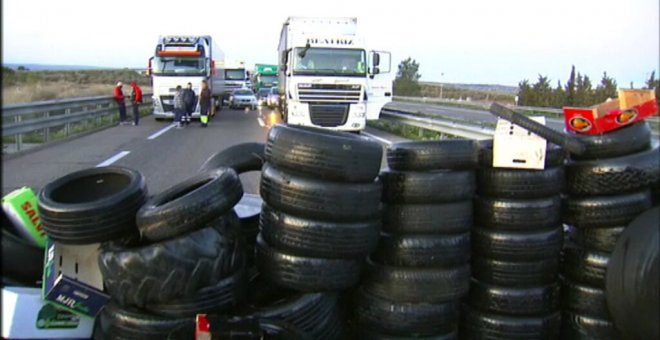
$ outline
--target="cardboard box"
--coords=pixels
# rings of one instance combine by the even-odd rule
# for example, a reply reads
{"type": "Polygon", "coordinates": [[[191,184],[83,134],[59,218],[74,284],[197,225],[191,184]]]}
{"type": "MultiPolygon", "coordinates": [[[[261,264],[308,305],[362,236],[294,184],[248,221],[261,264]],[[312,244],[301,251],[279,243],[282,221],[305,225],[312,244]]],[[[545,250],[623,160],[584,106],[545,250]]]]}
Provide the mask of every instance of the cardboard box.
{"type": "Polygon", "coordinates": [[[108,302],[111,297],[103,292],[103,279],[98,264],[99,244],[77,246],[61,244],[48,240],[44,262],[44,276],[42,290],[44,300],[83,316],[95,317],[108,302]]]}
{"type": "MultiPolygon", "coordinates": [[[[493,143],[493,167],[507,168],[532,169],[544,169],[547,142],[544,138],[532,133],[525,129],[506,120],[500,118],[497,122],[493,143]]],[[[545,117],[530,117],[534,120],[545,125],[545,117]]]]}
{"type": "Polygon", "coordinates": [[[587,108],[563,107],[566,128],[571,131],[578,133],[594,135],[601,134],[611,131],[644,119],[658,113],[658,108],[654,91],[652,90],[642,90],[628,89],[628,90],[618,90],[618,98],[587,108]]]}
{"type": "Polygon", "coordinates": [[[84,318],[45,302],[41,298],[41,290],[37,288],[17,287],[3,287],[2,292],[2,339],[88,339],[92,337],[94,319],[84,318]]]}
{"type": "Polygon", "coordinates": [[[11,221],[17,231],[22,235],[24,239],[28,240],[38,247],[44,248],[46,243],[46,233],[42,226],[41,221],[39,216],[37,198],[33,191],[28,187],[23,187],[13,191],[2,198],[2,207],[10,221],[11,221]]]}

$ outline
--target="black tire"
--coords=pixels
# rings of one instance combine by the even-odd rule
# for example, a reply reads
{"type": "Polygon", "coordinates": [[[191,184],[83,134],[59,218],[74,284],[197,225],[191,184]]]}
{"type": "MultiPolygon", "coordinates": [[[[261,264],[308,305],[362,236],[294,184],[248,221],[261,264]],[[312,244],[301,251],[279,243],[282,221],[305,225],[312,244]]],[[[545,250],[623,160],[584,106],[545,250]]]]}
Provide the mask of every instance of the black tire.
{"type": "Polygon", "coordinates": [[[571,246],[564,248],[562,256],[562,272],[563,276],[577,283],[599,288],[604,288],[605,284],[605,276],[610,254],[593,250],[571,246]]]}
{"type": "Polygon", "coordinates": [[[581,155],[571,155],[571,159],[581,160],[600,159],[617,157],[632,154],[647,149],[651,143],[651,129],[649,125],[646,121],[640,121],[633,124],[599,135],[573,134],[573,136],[580,140],[586,147],[586,151],[581,155]]]}
{"type": "Polygon", "coordinates": [[[150,243],[164,240],[202,228],[212,220],[228,213],[241,198],[243,194],[242,185],[235,171],[229,168],[220,168],[199,174],[173,186],[161,193],[150,198],[137,213],[137,222],[142,238],[150,243]]]}
{"type": "Polygon", "coordinates": [[[225,314],[231,312],[236,307],[245,302],[246,297],[247,281],[246,272],[242,267],[234,273],[222,279],[213,285],[202,288],[190,296],[186,296],[159,303],[147,304],[144,308],[155,315],[170,317],[193,317],[199,313],[218,314],[225,314]]]}
{"type": "Polygon", "coordinates": [[[580,161],[568,162],[566,166],[566,188],[568,193],[581,196],[596,195],[616,195],[648,189],[660,180],[660,149],[657,143],[650,149],[634,154],[613,158],[588,161],[580,161]]]}
{"type": "Polygon", "coordinates": [[[398,302],[371,294],[363,288],[358,288],[356,295],[356,300],[354,312],[356,321],[360,328],[365,328],[392,335],[426,336],[451,332],[459,322],[459,301],[453,301],[442,303],[430,303],[424,302],[420,303],[398,302]]]}
{"type": "MultiPolygon", "coordinates": [[[[219,315],[206,315],[205,319],[209,326],[209,330],[211,334],[207,339],[236,339],[240,338],[249,339],[265,339],[308,340],[312,340],[312,338],[293,325],[285,321],[254,317],[255,316],[235,316],[219,315]]],[[[197,338],[201,337],[197,334],[197,338]]]]}
{"type": "Polygon", "coordinates": [[[606,285],[607,303],[615,324],[626,338],[653,339],[660,338],[660,327],[657,322],[660,318],[660,269],[659,245],[660,241],[660,207],[655,207],[642,214],[630,223],[617,242],[614,250],[611,255],[606,275],[606,285]]]}
{"type": "Polygon", "coordinates": [[[260,226],[263,239],[266,243],[283,252],[294,255],[325,258],[361,258],[372,252],[378,243],[381,221],[377,219],[352,223],[330,222],[300,218],[271,208],[264,204],[262,209],[260,226]]]}
{"type": "MultiPolygon", "coordinates": [[[[30,287],[41,287],[39,283],[42,279],[44,260],[44,249],[38,247],[26,240],[8,230],[8,226],[3,224],[2,229],[1,245],[2,259],[2,285],[14,285],[18,284],[30,287]]],[[[5,223],[10,221],[2,221],[5,223]]]]}
{"type": "Polygon", "coordinates": [[[365,278],[362,285],[366,291],[374,295],[394,301],[417,303],[438,303],[456,300],[467,294],[469,288],[470,266],[467,264],[450,268],[414,268],[387,266],[375,263],[368,258],[365,270],[365,278]]]}
{"type": "MultiPolygon", "coordinates": [[[[365,328],[360,328],[354,332],[354,339],[371,340],[407,340],[412,339],[410,335],[401,336],[385,334],[372,330],[365,328]]],[[[452,331],[444,334],[436,334],[427,336],[423,336],[415,335],[413,339],[436,340],[459,340],[458,329],[456,326],[452,331]]]]}
{"type": "Polygon", "coordinates": [[[561,200],[559,195],[551,197],[538,199],[529,199],[525,200],[517,199],[505,199],[477,196],[474,201],[474,206],[476,223],[481,226],[502,230],[524,230],[526,231],[548,229],[556,226],[561,223],[561,200]]]}
{"type": "Polygon", "coordinates": [[[480,168],[477,172],[477,184],[479,195],[503,198],[539,198],[559,195],[563,185],[564,177],[564,172],[563,167],[558,166],[540,170],[519,170],[495,168],[480,168]]]}
{"type": "Polygon", "coordinates": [[[478,150],[476,142],[472,140],[460,139],[445,139],[447,140],[427,141],[399,142],[394,144],[387,149],[387,161],[390,169],[402,171],[422,171],[443,169],[456,170],[464,170],[476,168],[478,163],[478,150]]]}
{"type": "Polygon", "coordinates": [[[97,321],[98,324],[94,334],[95,338],[104,339],[124,339],[135,340],[150,339],[156,340],[167,339],[176,340],[190,339],[195,332],[195,317],[170,318],[152,315],[147,312],[132,308],[123,308],[112,301],[102,309],[97,321]]]}
{"type": "Polygon", "coordinates": [[[264,153],[265,145],[262,143],[242,143],[230,147],[216,153],[207,159],[200,168],[200,173],[219,168],[228,167],[234,169],[235,172],[239,174],[251,171],[260,171],[265,161],[265,157],[264,153]]]}
{"type": "Polygon", "coordinates": [[[568,311],[578,314],[604,320],[611,320],[607,304],[605,292],[603,289],[588,286],[576,283],[569,279],[561,278],[561,301],[562,309],[568,311]]]}
{"type": "Polygon", "coordinates": [[[270,129],[268,136],[265,151],[266,160],[277,167],[290,172],[319,179],[350,182],[372,182],[377,176],[381,165],[383,149],[381,145],[366,138],[348,133],[316,128],[279,124],[270,129]]]}
{"type": "Polygon", "coordinates": [[[509,287],[490,285],[477,280],[472,279],[468,299],[470,306],[477,308],[485,312],[505,315],[520,316],[544,315],[553,313],[559,310],[560,289],[558,284],[554,284],[542,286],[518,287],[509,287]]]}
{"type": "Polygon", "coordinates": [[[473,224],[473,210],[472,199],[450,203],[436,204],[390,204],[384,205],[383,212],[383,231],[395,233],[460,233],[469,231],[473,224]]]}
{"type": "Polygon", "coordinates": [[[582,247],[604,252],[609,253],[613,251],[617,241],[621,234],[625,229],[625,227],[609,227],[607,228],[572,228],[570,232],[570,236],[576,244],[582,247]]]}
{"type": "Polygon", "coordinates": [[[436,170],[435,171],[419,172],[387,171],[381,173],[380,178],[383,184],[383,190],[382,201],[387,203],[425,204],[453,202],[461,201],[469,199],[473,196],[476,189],[476,177],[474,171],[464,171],[436,170]]]}
{"type": "Polygon", "coordinates": [[[510,261],[527,261],[540,260],[550,258],[558,258],[562,248],[564,236],[562,227],[558,226],[550,229],[530,231],[503,231],[477,227],[473,228],[471,236],[472,240],[472,251],[480,256],[497,260],[510,261]]]}
{"type": "Polygon", "coordinates": [[[375,262],[391,266],[414,267],[446,267],[459,265],[469,263],[470,253],[470,233],[466,232],[461,234],[428,234],[424,235],[406,234],[396,234],[382,233],[377,249],[370,255],[375,262]]]}
{"type": "Polygon", "coordinates": [[[149,303],[165,303],[174,299],[186,296],[193,296],[198,290],[215,284],[244,266],[244,246],[238,235],[238,231],[226,222],[224,218],[219,218],[204,228],[173,239],[153,244],[134,247],[126,247],[115,242],[105,243],[101,248],[98,261],[107,291],[122,306],[132,305],[142,307],[149,303]]]}
{"type": "Polygon", "coordinates": [[[473,277],[485,283],[496,285],[514,287],[519,287],[543,285],[548,285],[556,282],[559,266],[559,258],[551,258],[533,261],[502,261],[490,259],[478,256],[473,256],[471,261],[473,277]]]}
{"type": "Polygon", "coordinates": [[[146,199],[147,192],[146,181],[143,175],[135,170],[123,167],[112,166],[86,169],[74,172],[59,178],[45,185],[38,194],[38,200],[39,212],[43,227],[49,238],[60,243],[77,245],[97,243],[117,239],[136,232],[136,213],[146,199]]]}
{"type": "Polygon", "coordinates": [[[623,339],[614,325],[611,321],[596,318],[567,311],[563,311],[562,316],[561,335],[561,339],[589,340],[600,340],[623,339]]]}
{"type": "Polygon", "coordinates": [[[241,228],[241,233],[247,244],[253,246],[256,242],[256,237],[259,232],[259,222],[263,201],[259,195],[243,193],[244,194],[240,201],[232,208],[238,217],[241,228]]]}
{"type": "Polygon", "coordinates": [[[257,239],[256,250],[256,260],[259,271],[266,280],[280,286],[305,292],[331,291],[349,288],[357,284],[360,278],[362,259],[330,259],[296,256],[276,250],[266,243],[260,234],[257,239]]]}
{"type": "MultiPolygon", "coordinates": [[[[548,143],[546,149],[546,153],[544,167],[546,169],[564,165],[566,158],[566,151],[557,145],[548,143]]],[[[493,164],[493,139],[488,139],[486,140],[482,140],[478,142],[479,150],[479,166],[487,168],[492,168],[493,164]]]]}
{"type": "Polygon", "coordinates": [[[459,332],[461,339],[493,339],[500,340],[523,339],[559,339],[561,316],[559,312],[541,316],[522,316],[516,317],[482,312],[463,304],[459,332]]]}
{"type": "Polygon", "coordinates": [[[626,225],[642,212],[652,207],[651,195],[649,190],[627,194],[622,194],[614,196],[594,196],[581,198],[577,197],[566,197],[563,201],[563,221],[578,228],[606,228],[626,225]]]}
{"type": "Polygon", "coordinates": [[[262,172],[260,193],[264,201],[270,206],[278,210],[303,217],[331,221],[360,221],[372,219],[380,214],[380,199],[382,191],[382,184],[377,181],[366,183],[350,183],[328,182],[311,179],[293,175],[281,171],[266,163],[262,172]]]}

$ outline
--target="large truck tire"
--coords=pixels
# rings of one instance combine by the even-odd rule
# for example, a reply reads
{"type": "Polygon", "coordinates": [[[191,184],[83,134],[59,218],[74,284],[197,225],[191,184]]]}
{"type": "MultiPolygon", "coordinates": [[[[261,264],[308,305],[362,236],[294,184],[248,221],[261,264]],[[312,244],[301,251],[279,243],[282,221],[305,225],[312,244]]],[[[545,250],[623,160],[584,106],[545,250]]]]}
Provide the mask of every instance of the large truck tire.
{"type": "Polygon", "coordinates": [[[471,170],[461,171],[438,170],[423,172],[385,171],[380,174],[380,178],[383,184],[383,191],[382,202],[389,203],[422,204],[441,203],[461,201],[469,199],[473,196],[476,189],[476,179],[475,172],[471,170]]]}
{"type": "Polygon", "coordinates": [[[204,162],[200,168],[200,172],[203,172],[219,168],[226,167],[232,168],[238,174],[251,171],[260,171],[265,161],[264,150],[266,146],[262,143],[242,143],[230,147],[216,153],[211,156],[204,162]]]}
{"type": "Polygon", "coordinates": [[[516,315],[520,316],[531,315],[542,315],[549,314],[559,311],[559,297],[560,290],[559,285],[553,284],[542,286],[516,287],[495,286],[473,279],[471,279],[470,292],[467,299],[470,305],[477,307],[485,312],[493,313],[503,315],[516,315]]]}
{"type": "Polygon", "coordinates": [[[470,233],[466,232],[461,234],[396,234],[382,233],[376,249],[371,255],[372,259],[376,262],[386,265],[408,267],[449,267],[469,263],[470,253],[470,233]]]}
{"type": "Polygon", "coordinates": [[[383,222],[382,230],[386,232],[399,233],[461,233],[469,231],[473,224],[473,210],[472,199],[461,201],[437,204],[388,204],[384,205],[382,218],[383,222]]]}
{"type": "Polygon", "coordinates": [[[513,287],[537,286],[553,284],[556,281],[559,267],[559,261],[558,257],[531,261],[505,261],[495,260],[479,256],[473,256],[471,262],[472,274],[475,279],[488,284],[513,287]]]}
{"type": "Polygon", "coordinates": [[[626,194],[625,193],[613,196],[566,197],[563,201],[563,221],[578,228],[604,228],[628,225],[637,215],[652,207],[651,193],[648,189],[643,191],[626,194]]]}
{"type": "Polygon", "coordinates": [[[537,199],[508,199],[477,196],[474,201],[474,206],[476,223],[481,226],[499,230],[518,230],[523,231],[540,230],[552,228],[560,224],[561,220],[561,200],[559,195],[550,197],[537,199]]]}
{"type": "Polygon", "coordinates": [[[586,151],[581,155],[571,155],[571,158],[577,160],[589,160],[611,158],[623,156],[636,153],[647,149],[651,144],[651,129],[649,125],[646,121],[640,121],[630,125],[607,133],[598,135],[574,134],[586,147],[586,151]]]}
{"type": "Polygon", "coordinates": [[[459,333],[462,339],[487,339],[500,340],[523,339],[546,339],[550,340],[559,339],[559,335],[561,320],[561,316],[559,312],[545,315],[533,316],[511,316],[484,312],[474,307],[463,305],[459,333]]]}
{"type": "Polygon", "coordinates": [[[533,198],[539,198],[559,195],[563,185],[564,179],[564,172],[563,167],[559,166],[540,170],[521,170],[494,168],[480,168],[477,172],[477,187],[480,195],[493,197],[522,199],[533,198]]]}
{"type": "Polygon", "coordinates": [[[59,178],[45,185],[38,194],[38,203],[40,216],[44,230],[50,239],[65,244],[79,245],[97,243],[117,239],[127,235],[136,233],[136,213],[145,201],[147,193],[146,181],[143,175],[137,171],[129,168],[115,166],[86,169],[74,172],[59,178]]]}
{"type": "Polygon", "coordinates": [[[397,143],[389,147],[386,152],[388,165],[392,170],[407,171],[423,171],[444,169],[453,170],[465,170],[477,168],[478,150],[476,142],[472,140],[458,139],[447,139],[449,140],[403,142],[397,143]]]}
{"type": "Polygon", "coordinates": [[[324,129],[278,124],[271,129],[268,135],[265,151],[266,161],[283,170],[304,176],[327,180],[349,182],[371,182],[377,177],[380,169],[383,151],[381,146],[377,142],[352,134],[324,129]]]}
{"type": "Polygon", "coordinates": [[[559,256],[563,244],[564,234],[562,226],[558,226],[548,229],[528,231],[504,231],[478,227],[473,228],[471,236],[472,242],[472,251],[480,256],[497,260],[510,261],[526,261],[541,260],[559,256]]]}
{"type": "Polygon", "coordinates": [[[201,228],[217,217],[227,214],[242,197],[243,191],[241,183],[235,171],[230,168],[220,168],[198,174],[186,180],[175,185],[161,193],[150,198],[137,213],[137,222],[142,238],[149,242],[157,242],[181,235],[201,228]]]}

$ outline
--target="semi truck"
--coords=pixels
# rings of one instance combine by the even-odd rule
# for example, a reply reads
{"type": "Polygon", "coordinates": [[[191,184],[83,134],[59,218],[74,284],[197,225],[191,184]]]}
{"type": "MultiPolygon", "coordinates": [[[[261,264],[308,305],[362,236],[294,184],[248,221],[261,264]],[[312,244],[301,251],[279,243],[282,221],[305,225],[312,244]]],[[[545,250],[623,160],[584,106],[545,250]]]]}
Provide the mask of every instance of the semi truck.
{"type": "Polygon", "coordinates": [[[279,85],[280,100],[278,105],[284,122],[290,124],[319,127],[337,130],[359,132],[365,128],[367,120],[378,119],[382,108],[392,97],[391,56],[389,52],[368,50],[364,39],[358,32],[357,17],[288,17],[282,27],[278,49],[279,85]]]}
{"type": "Polygon", "coordinates": [[[226,60],[223,66],[222,78],[224,83],[223,103],[227,103],[230,95],[234,90],[244,88],[251,88],[251,83],[248,72],[245,67],[245,62],[241,60],[226,60]]]}
{"type": "Polygon", "coordinates": [[[254,78],[253,81],[254,85],[255,93],[259,91],[260,89],[274,87],[278,85],[278,65],[266,64],[255,64],[254,78]]]}
{"type": "MultiPolygon", "coordinates": [[[[214,110],[220,105],[220,101],[224,92],[224,84],[222,80],[222,66],[224,62],[224,54],[210,35],[190,36],[171,35],[159,37],[154,56],[150,57],[147,72],[151,79],[153,91],[153,110],[155,118],[159,120],[166,118],[174,118],[173,100],[177,85],[184,87],[190,82],[196,95],[200,93],[202,79],[207,81],[212,94],[213,101],[212,110],[214,110]]],[[[197,105],[191,117],[199,117],[199,106],[197,105]]]]}

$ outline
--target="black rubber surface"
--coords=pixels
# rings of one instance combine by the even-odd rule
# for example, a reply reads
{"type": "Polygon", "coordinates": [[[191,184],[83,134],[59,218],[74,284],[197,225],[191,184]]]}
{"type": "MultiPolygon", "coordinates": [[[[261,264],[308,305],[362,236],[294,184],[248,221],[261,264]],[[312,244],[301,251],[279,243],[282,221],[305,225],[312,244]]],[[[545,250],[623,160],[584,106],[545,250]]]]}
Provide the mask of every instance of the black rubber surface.
{"type": "Polygon", "coordinates": [[[387,203],[425,204],[453,202],[470,199],[473,195],[476,189],[476,179],[475,172],[470,170],[464,171],[436,170],[435,171],[419,172],[389,171],[385,171],[380,174],[380,178],[383,184],[383,190],[382,201],[387,203]]]}
{"type": "Polygon", "coordinates": [[[141,310],[133,308],[123,308],[112,301],[102,309],[97,321],[98,325],[94,339],[125,339],[136,340],[147,339],[152,340],[171,339],[176,340],[191,339],[195,331],[195,317],[171,318],[153,315],[141,310]]]}
{"type": "Polygon", "coordinates": [[[621,234],[625,229],[627,227],[608,227],[606,228],[572,228],[570,231],[570,237],[577,244],[583,247],[604,252],[610,253],[613,251],[617,241],[621,234]]]}
{"type": "Polygon", "coordinates": [[[467,299],[469,304],[474,307],[486,312],[504,315],[530,316],[535,315],[539,316],[553,313],[559,310],[559,298],[560,288],[558,284],[554,284],[543,286],[515,287],[495,286],[473,279],[471,279],[470,292],[467,299]]]}
{"type": "Polygon", "coordinates": [[[449,267],[469,263],[470,253],[470,233],[466,233],[459,234],[395,234],[383,233],[378,243],[378,246],[371,256],[374,261],[386,265],[408,267],[449,267]]]}
{"type": "Polygon", "coordinates": [[[608,308],[604,289],[592,287],[577,283],[569,279],[561,278],[561,307],[565,310],[603,320],[611,320],[608,308]]]}
{"type": "MultiPolygon", "coordinates": [[[[42,280],[44,260],[44,249],[38,247],[10,231],[6,225],[2,225],[1,247],[2,261],[2,285],[14,285],[18,284],[30,287],[38,287],[42,286],[37,282],[42,280]]],[[[9,220],[3,220],[3,223],[9,223],[9,220]]]]}
{"type": "Polygon", "coordinates": [[[472,228],[472,251],[480,256],[497,260],[509,261],[526,261],[541,260],[551,258],[558,258],[563,244],[563,229],[560,225],[554,228],[529,231],[504,231],[478,227],[472,228]]]}
{"type": "Polygon", "coordinates": [[[503,261],[495,260],[473,255],[471,262],[472,266],[471,268],[473,277],[485,283],[513,287],[520,287],[552,284],[556,281],[559,268],[559,258],[549,258],[541,260],[529,261],[503,261]]]}
{"type": "Polygon", "coordinates": [[[561,339],[592,340],[600,340],[623,339],[613,323],[609,321],[567,311],[562,311],[561,339]]]}
{"type": "Polygon", "coordinates": [[[525,316],[515,317],[483,312],[463,304],[459,333],[462,339],[496,339],[500,340],[525,339],[559,339],[559,335],[561,320],[561,316],[559,312],[541,316],[525,316]]]}
{"type": "Polygon", "coordinates": [[[631,221],[638,215],[652,206],[650,190],[648,190],[626,194],[625,193],[612,196],[593,196],[580,198],[578,197],[565,197],[562,202],[563,206],[562,218],[564,222],[579,228],[603,228],[627,225],[631,221]]]}
{"type": "Polygon", "coordinates": [[[475,141],[464,139],[444,139],[446,140],[400,142],[394,144],[387,149],[387,161],[390,169],[404,171],[422,171],[444,169],[454,170],[475,169],[478,163],[478,147],[475,141]]]}
{"type": "Polygon", "coordinates": [[[265,144],[251,142],[234,145],[216,153],[207,159],[200,168],[200,172],[204,172],[215,169],[227,167],[231,168],[238,174],[251,171],[260,171],[265,161],[264,151],[265,147],[265,144]]]}
{"type": "Polygon", "coordinates": [[[557,166],[541,170],[520,170],[482,167],[477,172],[477,188],[480,195],[502,198],[540,198],[558,195],[563,187],[564,177],[564,172],[563,167],[557,166]]]}
{"type": "Polygon", "coordinates": [[[571,155],[571,158],[579,160],[600,159],[629,155],[643,150],[649,147],[651,143],[651,129],[649,125],[646,121],[640,121],[628,126],[617,129],[601,135],[572,134],[586,146],[585,152],[581,155],[571,155]]]}
{"type": "Polygon", "coordinates": [[[605,276],[610,254],[584,248],[570,246],[563,249],[562,258],[562,274],[567,278],[577,283],[603,289],[605,285],[605,276]]]}
{"type": "Polygon", "coordinates": [[[478,225],[485,227],[501,230],[523,230],[527,231],[548,229],[556,226],[560,224],[561,216],[561,200],[558,195],[552,197],[537,199],[508,199],[477,196],[474,201],[475,220],[478,225]]]}
{"type": "Polygon", "coordinates": [[[473,210],[472,199],[452,203],[434,204],[385,204],[383,208],[383,231],[395,233],[460,233],[469,231],[473,224],[473,210]]]}

